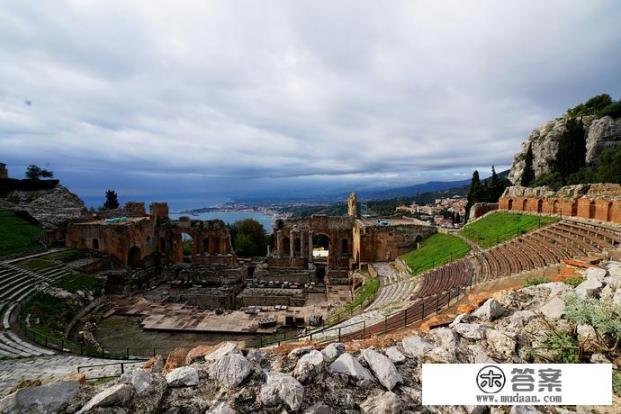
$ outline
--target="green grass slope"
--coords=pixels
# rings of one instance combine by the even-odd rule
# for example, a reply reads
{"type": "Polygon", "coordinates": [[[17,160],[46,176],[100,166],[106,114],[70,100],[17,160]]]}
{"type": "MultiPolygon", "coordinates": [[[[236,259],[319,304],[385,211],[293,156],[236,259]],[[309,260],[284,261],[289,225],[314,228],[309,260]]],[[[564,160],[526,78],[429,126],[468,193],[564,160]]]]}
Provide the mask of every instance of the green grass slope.
{"type": "Polygon", "coordinates": [[[468,254],[470,250],[470,246],[464,241],[458,237],[448,234],[437,233],[431,236],[422,242],[419,248],[406,254],[401,257],[412,269],[414,274],[418,274],[460,258],[468,254]]]}
{"type": "Polygon", "coordinates": [[[497,244],[533,230],[545,225],[558,221],[557,217],[538,216],[526,214],[520,214],[504,212],[494,212],[475,222],[464,227],[460,232],[465,237],[471,240],[482,248],[488,248],[497,244]]]}
{"type": "Polygon", "coordinates": [[[41,246],[36,240],[43,232],[41,228],[16,215],[12,212],[4,210],[0,210],[0,256],[11,255],[35,250],[41,246]]]}

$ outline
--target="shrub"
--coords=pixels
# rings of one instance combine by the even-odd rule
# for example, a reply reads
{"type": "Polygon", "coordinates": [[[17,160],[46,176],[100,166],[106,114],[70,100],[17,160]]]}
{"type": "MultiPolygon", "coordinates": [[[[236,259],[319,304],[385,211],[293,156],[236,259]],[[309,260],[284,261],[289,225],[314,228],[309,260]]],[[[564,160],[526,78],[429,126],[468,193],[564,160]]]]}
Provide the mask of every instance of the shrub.
{"type": "Polygon", "coordinates": [[[589,298],[585,299],[581,299],[574,293],[570,293],[563,296],[566,306],[566,313],[567,319],[577,324],[588,324],[594,327],[598,334],[608,336],[613,342],[617,342],[621,341],[621,307],[615,305],[609,300],[589,298]]]}
{"type": "Polygon", "coordinates": [[[580,356],[579,344],[578,344],[577,340],[567,333],[551,332],[543,342],[543,347],[553,354],[554,362],[565,363],[575,363],[579,362],[580,356]]]}
{"type": "Polygon", "coordinates": [[[607,94],[602,94],[591,97],[587,102],[578,105],[574,107],[567,110],[567,115],[572,118],[588,115],[594,115],[598,113],[603,109],[612,104],[612,98],[607,94]]]}
{"type": "Polygon", "coordinates": [[[611,116],[612,118],[616,118],[621,117],[621,100],[619,100],[608,105],[602,109],[598,112],[598,116],[602,117],[605,116],[611,116]]]}
{"type": "Polygon", "coordinates": [[[530,276],[525,279],[524,283],[524,287],[534,286],[540,284],[547,283],[550,281],[548,277],[542,276],[530,276]]]}
{"type": "Polygon", "coordinates": [[[612,383],[613,387],[613,391],[617,396],[621,397],[621,372],[619,371],[613,371],[612,383]]]}
{"type": "Polygon", "coordinates": [[[570,277],[562,281],[566,284],[570,286],[575,287],[582,283],[584,280],[583,278],[579,277],[570,277]]]}

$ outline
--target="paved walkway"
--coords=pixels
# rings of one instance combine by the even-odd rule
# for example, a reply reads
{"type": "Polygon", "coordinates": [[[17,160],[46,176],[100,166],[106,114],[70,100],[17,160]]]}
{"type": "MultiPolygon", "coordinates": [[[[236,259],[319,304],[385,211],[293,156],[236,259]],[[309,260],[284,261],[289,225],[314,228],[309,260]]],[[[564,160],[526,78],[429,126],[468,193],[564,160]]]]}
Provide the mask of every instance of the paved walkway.
{"type": "Polygon", "coordinates": [[[30,255],[22,256],[4,261],[2,261],[2,263],[6,263],[8,264],[22,261],[37,257],[44,256],[49,254],[64,251],[69,249],[67,248],[62,247],[64,248],[57,248],[46,250],[46,251],[30,255]]]}
{"type": "Polygon", "coordinates": [[[116,364],[103,367],[93,368],[85,372],[87,378],[109,375],[115,375],[120,373],[120,363],[129,361],[120,361],[105,359],[66,355],[55,355],[53,356],[35,357],[18,359],[4,360],[0,360],[0,397],[7,395],[16,385],[25,380],[34,380],[38,379],[44,382],[61,379],[65,377],[69,374],[77,372],[78,366],[104,364],[116,364]]]}

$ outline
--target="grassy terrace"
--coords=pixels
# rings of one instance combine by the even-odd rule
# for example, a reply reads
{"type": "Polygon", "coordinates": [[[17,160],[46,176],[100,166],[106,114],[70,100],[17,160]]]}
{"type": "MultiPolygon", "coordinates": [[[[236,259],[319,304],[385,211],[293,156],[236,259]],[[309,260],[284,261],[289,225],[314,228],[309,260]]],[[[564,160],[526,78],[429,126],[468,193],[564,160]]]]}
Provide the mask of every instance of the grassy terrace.
{"type": "Polygon", "coordinates": [[[500,243],[548,224],[558,221],[557,217],[538,216],[526,214],[519,214],[503,212],[495,212],[463,228],[460,232],[463,236],[471,240],[482,248],[488,248],[500,243]]]}
{"type": "Polygon", "coordinates": [[[408,265],[413,270],[413,274],[418,274],[442,265],[467,255],[470,250],[470,246],[464,241],[458,237],[448,234],[436,233],[422,242],[419,248],[406,254],[401,257],[408,265]]]}
{"type": "Polygon", "coordinates": [[[345,307],[347,311],[351,311],[355,309],[363,304],[367,301],[374,297],[377,293],[380,286],[380,282],[379,278],[372,277],[368,279],[363,285],[356,293],[354,300],[346,305],[345,307]]]}
{"type": "Polygon", "coordinates": [[[4,256],[26,252],[38,249],[40,245],[35,239],[42,234],[42,230],[37,226],[22,218],[12,212],[4,210],[0,210],[0,256],[4,256]]]}

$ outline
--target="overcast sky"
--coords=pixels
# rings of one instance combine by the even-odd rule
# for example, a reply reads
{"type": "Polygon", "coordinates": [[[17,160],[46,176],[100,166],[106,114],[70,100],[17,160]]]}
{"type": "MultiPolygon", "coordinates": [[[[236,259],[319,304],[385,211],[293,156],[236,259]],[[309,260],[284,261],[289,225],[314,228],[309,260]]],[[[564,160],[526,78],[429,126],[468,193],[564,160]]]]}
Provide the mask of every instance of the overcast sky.
{"type": "Polygon", "coordinates": [[[99,195],[107,188],[114,188],[126,199],[148,194],[243,194],[251,192],[411,184],[431,180],[455,180],[469,177],[474,168],[506,168],[531,129],[595,94],[606,92],[621,99],[621,8],[618,1],[425,1],[169,1],[50,1],[3,0],[0,5],[0,162],[8,163],[12,176],[22,176],[25,166],[33,162],[48,167],[72,189],[83,196],[99,195]]]}

